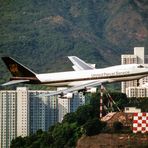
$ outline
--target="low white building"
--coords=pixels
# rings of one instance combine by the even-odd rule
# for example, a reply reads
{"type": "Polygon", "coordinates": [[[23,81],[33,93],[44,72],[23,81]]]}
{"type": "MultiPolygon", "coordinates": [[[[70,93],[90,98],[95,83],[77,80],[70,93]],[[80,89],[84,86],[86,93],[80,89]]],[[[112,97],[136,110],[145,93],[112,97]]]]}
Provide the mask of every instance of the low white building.
{"type": "Polygon", "coordinates": [[[148,97],[148,87],[130,87],[126,88],[126,93],[127,97],[137,97],[141,98],[148,97]]]}
{"type": "Polygon", "coordinates": [[[134,107],[125,107],[124,110],[125,113],[140,113],[141,111],[141,109],[134,107]]]}

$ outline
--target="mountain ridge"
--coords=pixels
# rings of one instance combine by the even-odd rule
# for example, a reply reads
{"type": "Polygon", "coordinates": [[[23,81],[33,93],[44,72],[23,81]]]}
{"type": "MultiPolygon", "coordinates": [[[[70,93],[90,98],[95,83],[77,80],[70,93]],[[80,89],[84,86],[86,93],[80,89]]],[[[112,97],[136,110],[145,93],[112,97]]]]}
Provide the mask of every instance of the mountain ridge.
{"type": "MultiPolygon", "coordinates": [[[[57,1],[49,0],[30,0],[26,1],[18,0],[11,1],[7,0],[1,0],[0,15],[1,20],[0,27],[0,57],[5,56],[11,56],[30,68],[37,72],[49,72],[56,71],[71,70],[71,63],[68,61],[67,56],[72,55],[78,56],[87,62],[92,63],[96,63],[98,67],[102,67],[121,63],[120,62],[120,54],[132,53],[134,46],[144,46],[147,53],[148,41],[148,23],[147,18],[148,3],[144,0],[124,0],[126,1],[116,0],[111,1],[105,0],[86,0],[88,1],[80,0],[69,1],[55,0],[57,1]]],[[[0,59],[0,76],[3,83],[8,77],[8,71],[0,59]]]]}

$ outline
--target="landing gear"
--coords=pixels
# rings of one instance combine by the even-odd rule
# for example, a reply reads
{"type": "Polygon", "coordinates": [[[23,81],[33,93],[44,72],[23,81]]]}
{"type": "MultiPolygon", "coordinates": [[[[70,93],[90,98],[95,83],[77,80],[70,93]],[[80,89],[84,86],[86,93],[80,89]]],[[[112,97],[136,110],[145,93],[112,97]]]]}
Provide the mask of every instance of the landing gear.
{"type": "Polygon", "coordinates": [[[140,85],[139,78],[137,81],[137,86],[139,86],[140,85]]]}

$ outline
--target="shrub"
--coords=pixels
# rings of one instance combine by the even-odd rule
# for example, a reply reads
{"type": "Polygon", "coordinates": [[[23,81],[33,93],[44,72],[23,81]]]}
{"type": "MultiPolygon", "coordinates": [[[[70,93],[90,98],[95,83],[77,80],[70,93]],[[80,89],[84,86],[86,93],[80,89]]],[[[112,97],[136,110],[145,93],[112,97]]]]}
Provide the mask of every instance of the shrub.
{"type": "Polygon", "coordinates": [[[83,127],[84,133],[85,134],[88,136],[92,136],[100,133],[102,130],[106,125],[106,123],[101,121],[97,118],[93,118],[95,119],[89,120],[85,123],[83,127]]]}
{"type": "Polygon", "coordinates": [[[123,129],[123,124],[121,122],[117,121],[116,120],[113,124],[113,126],[114,132],[118,132],[117,133],[122,131],[123,129]]]}

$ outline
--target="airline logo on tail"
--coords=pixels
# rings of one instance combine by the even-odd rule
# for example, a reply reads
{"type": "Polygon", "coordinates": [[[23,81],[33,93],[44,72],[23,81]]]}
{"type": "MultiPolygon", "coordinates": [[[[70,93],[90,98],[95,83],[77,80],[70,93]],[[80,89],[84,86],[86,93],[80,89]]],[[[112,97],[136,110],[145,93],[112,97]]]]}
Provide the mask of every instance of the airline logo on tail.
{"type": "Polygon", "coordinates": [[[18,68],[17,64],[10,64],[9,67],[10,67],[10,71],[13,73],[18,73],[19,71],[18,72],[18,68]]]}

